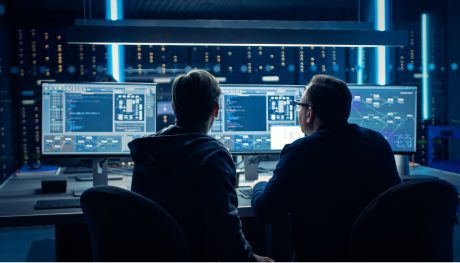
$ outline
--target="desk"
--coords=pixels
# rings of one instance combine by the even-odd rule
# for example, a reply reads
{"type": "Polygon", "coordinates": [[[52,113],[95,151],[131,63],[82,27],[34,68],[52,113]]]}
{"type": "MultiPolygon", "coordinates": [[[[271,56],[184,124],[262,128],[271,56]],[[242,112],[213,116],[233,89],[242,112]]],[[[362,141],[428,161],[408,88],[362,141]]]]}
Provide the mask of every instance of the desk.
{"type": "MultiPolygon", "coordinates": [[[[73,239],[74,234],[85,231],[86,223],[81,208],[52,209],[46,210],[34,210],[37,200],[58,199],[73,198],[73,191],[75,188],[92,187],[92,181],[77,181],[75,178],[78,174],[68,174],[67,193],[41,194],[41,177],[13,177],[4,183],[0,189],[0,227],[32,226],[33,225],[56,225],[56,261],[85,261],[89,256],[91,261],[91,255],[86,255],[79,252],[77,248],[72,248],[79,239],[73,239]]],[[[457,174],[426,167],[417,167],[411,170],[411,174],[432,175],[456,185],[460,185],[460,174],[457,174]]],[[[238,192],[238,212],[241,217],[253,217],[250,199],[244,198],[238,192]]],[[[109,180],[109,184],[120,187],[124,185],[127,189],[131,189],[131,181],[132,177],[126,175],[123,180],[109,180]]],[[[240,186],[244,186],[248,184],[241,176],[240,186]]]]}

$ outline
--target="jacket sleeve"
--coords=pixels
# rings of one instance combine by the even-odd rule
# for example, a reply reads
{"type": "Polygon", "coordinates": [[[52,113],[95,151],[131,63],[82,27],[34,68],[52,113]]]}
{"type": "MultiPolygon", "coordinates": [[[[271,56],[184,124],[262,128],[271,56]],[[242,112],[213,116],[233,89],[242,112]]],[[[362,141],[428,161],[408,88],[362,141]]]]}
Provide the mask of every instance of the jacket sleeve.
{"type": "Polygon", "coordinates": [[[252,249],[248,242],[246,241],[241,229],[241,222],[239,217],[237,208],[238,204],[237,196],[234,187],[236,180],[236,168],[228,152],[220,149],[204,159],[201,166],[203,171],[200,181],[199,191],[200,207],[205,223],[206,229],[204,230],[210,245],[219,256],[221,261],[256,261],[252,249]]]}
{"type": "Polygon", "coordinates": [[[251,201],[251,205],[254,216],[260,221],[264,223],[273,223],[278,221],[292,211],[292,205],[296,202],[299,191],[301,191],[300,186],[295,181],[295,175],[303,171],[298,171],[299,165],[303,165],[306,160],[295,160],[300,157],[294,154],[296,146],[293,143],[284,147],[280,155],[280,159],[273,173],[273,177],[268,182],[261,182],[256,184],[253,190],[251,201]]]}

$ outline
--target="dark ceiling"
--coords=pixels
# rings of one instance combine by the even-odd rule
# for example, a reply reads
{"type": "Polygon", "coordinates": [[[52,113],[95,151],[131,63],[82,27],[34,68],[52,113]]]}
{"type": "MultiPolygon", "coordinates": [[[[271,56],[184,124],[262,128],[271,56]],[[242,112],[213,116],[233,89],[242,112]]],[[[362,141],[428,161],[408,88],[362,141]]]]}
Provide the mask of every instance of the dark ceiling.
{"type": "MultiPolygon", "coordinates": [[[[241,20],[290,20],[313,21],[358,21],[358,7],[360,7],[361,19],[365,16],[366,5],[373,0],[123,0],[124,19],[218,19],[241,20]]],[[[83,7],[85,3],[87,17],[90,18],[90,5],[92,18],[105,18],[105,6],[106,0],[0,0],[0,4],[4,3],[6,7],[6,13],[10,21],[28,23],[53,22],[60,21],[60,23],[73,24],[74,18],[84,18],[83,7]]],[[[419,21],[421,12],[429,12],[437,14],[441,14],[445,11],[447,2],[459,0],[389,0],[392,7],[391,21],[419,21]]]]}
{"type": "MultiPolygon", "coordinates": [[[[244,0],[124,0],[124,19],[244,19],[285,20],[326,21],[357,21],[358,0],[244,0]]],[[[75,18],[83,18],[83,0],[4,0],[6,4],[7,15],[24,16],[35,16],[39,13],[54,16],[61,16],[66,15],[75,18]]],[[[93,18],[105,18],[105,0],[91,0],[91,12],[93,18]]],[[[86,8],[88,18],[90,1],[86,0],[86,8]]]]}

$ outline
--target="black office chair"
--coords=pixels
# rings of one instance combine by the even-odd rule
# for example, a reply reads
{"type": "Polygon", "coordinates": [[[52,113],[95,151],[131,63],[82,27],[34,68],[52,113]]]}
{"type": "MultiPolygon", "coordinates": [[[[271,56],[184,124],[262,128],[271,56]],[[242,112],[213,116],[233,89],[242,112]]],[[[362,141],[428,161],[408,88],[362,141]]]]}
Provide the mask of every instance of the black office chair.
{"type": "Polygon", "coordinates": [[[455,187],[446,181],[437,179],[424,179],[420,180],[413,180],[396,186],[388,190],[379,196],[368,205],[356,220],[350,236],[350,250],[352,257],[352,261],[366,261],[370,262],[381,261],[389,262],[398,261],[453,261],[453,231],[458,199],[455,187]]]}
{"type": "Polygon", "coordinates": [[[113,186],[96,186],[85,191],[81,197],[81,204],[90,234],[94,261],[122,261],[126,262],[147,261],[187,261],[190,257],[186,237],[177,222],[162,208],[154,202],[136,193],[113,186]]]}

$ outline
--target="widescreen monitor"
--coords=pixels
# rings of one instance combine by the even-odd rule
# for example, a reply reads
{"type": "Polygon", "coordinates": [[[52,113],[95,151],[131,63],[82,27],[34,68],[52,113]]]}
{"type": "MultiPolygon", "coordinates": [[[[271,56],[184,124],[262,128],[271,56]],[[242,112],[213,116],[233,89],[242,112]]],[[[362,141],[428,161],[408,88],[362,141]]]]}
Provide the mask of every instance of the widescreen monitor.
{"type": "Polygon", "coordinates": [[[295,108],[294,100],[299,100],[305,90],[305,86],[261,85],[220,85],[222,92],[219,102],[220,106],[219,115],[215,120],[209,135],[223,143],[229,150],[232,154],[262,154],[279,153],[283,148],[285,144],[291,143],[295,140],[304,136],[299,127],[298,118],[298,113],[295,108]]]}
{"type": "Polygon", "coordinates": [[[417,86],[388,85],[384,86],[370,85],[355,85],[349,84],[348,86],[352,94],[352,102],[351,113],[349,119],[349,123],[354,123],[360,126],[374,130],[382,134],[387,140],[392,148],[394,153],[416,153],[417,101],[417,86]]]}
{"type": "Polygon", "coordinates": [[[129,156],[129,149],[127,145],[132,139],[156,132],[156,83],[105,83],[42,83],[42,148],[42,155],[66,155],[103,156],[129,156]]]}

